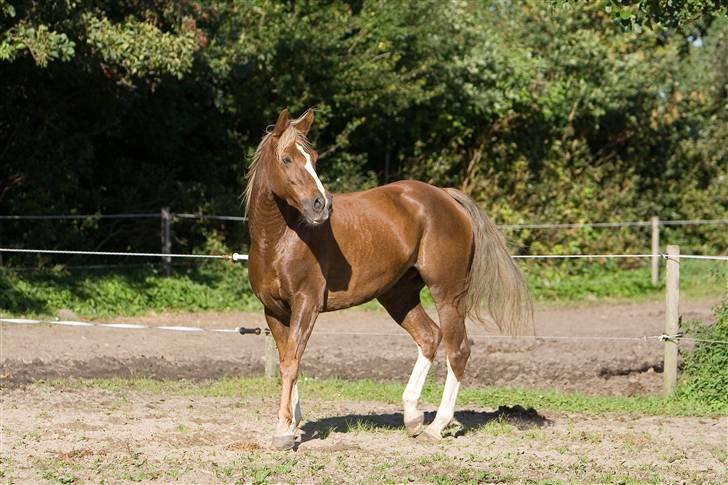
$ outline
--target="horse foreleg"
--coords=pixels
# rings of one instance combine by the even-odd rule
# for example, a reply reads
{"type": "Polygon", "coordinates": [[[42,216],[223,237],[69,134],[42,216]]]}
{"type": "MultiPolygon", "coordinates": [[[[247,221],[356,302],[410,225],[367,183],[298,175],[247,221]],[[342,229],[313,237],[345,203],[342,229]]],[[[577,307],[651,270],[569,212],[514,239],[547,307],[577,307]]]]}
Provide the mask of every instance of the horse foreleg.
{"type": "Polygon", "coordinates": [[[273,447],[277,449],[289,449],[293,447],[295,442],[295,432],[301,420],[301,413],[297,380],[300,362],[318,314],[317,306],[301,303],[293,305],[290,321],[285,340],[279,343],[279,352],[281,376],[281,397],[276,430],[272,440],[273,447]]]}

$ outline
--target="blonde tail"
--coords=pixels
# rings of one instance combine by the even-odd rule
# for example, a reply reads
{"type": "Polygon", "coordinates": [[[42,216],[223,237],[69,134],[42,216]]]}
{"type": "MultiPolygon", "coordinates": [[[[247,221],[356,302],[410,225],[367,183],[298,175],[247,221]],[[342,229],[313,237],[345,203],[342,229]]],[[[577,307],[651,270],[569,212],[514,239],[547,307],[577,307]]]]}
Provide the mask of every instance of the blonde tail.
{"type": "Polygon", "coordinates": [[[482,312],[481,302],[485,302],[489,313],[501,332],[511,335],[533,334],[533,307],[525,279],[509,253],[504,237],[493,223],[470,197],[456,189],[448,188],[447,193],[466,209],[472,221],[474,240],[473,258],[468,276],[464,297],[468,316],[472,319],[485,322],[482,312]]]}

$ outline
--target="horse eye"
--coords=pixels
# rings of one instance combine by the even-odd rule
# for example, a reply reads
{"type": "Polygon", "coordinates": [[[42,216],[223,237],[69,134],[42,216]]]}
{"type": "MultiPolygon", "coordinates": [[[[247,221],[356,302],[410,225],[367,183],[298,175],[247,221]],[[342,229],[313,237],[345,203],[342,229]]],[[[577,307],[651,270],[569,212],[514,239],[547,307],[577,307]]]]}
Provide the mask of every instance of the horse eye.
{"type": "Polygon", "coordinates": [[[284,157],[282,160],[285,165],[289,165],[291,163],[291,159],[288,157],[284,157]]]}

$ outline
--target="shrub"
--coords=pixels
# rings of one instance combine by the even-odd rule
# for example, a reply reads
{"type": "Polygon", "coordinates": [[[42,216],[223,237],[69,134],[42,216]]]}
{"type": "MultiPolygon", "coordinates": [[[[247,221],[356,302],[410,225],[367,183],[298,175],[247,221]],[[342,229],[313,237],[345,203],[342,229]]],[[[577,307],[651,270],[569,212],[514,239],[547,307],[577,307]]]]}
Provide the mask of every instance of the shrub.
{"type": "Polygon", "coordinates": [[[706,402],[718,408],[725,408],[728,404],[728,343],[728,314],[728,296],[723,304],[716,309],[716,320],[714,324],[709,326],[693,326],[690,333],[696,338],[710,340],[710,342],[697,342],[695,349],[685,355],[682,375],[678,392],[680,397],[706,402]]]}

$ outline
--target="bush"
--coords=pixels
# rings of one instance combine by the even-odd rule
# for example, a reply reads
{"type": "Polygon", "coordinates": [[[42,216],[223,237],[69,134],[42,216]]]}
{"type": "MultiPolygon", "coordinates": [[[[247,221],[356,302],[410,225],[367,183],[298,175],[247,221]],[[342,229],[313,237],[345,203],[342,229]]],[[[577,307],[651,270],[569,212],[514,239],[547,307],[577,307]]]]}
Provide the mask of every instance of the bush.
{"type": "Polygon", "coordinates": [[[716,322],[709,326],[696,326],[690,334],[696,338],[710,340],[714,342],[698,342],[694,350],[685,355],[683,369],[680,386],[678,392],[681,397],[708,403],[718,408],[725,408],[728,404],[728,344],[723,342],[728,342],[728,296],[722,305],[716,309],[716,322]]]}

